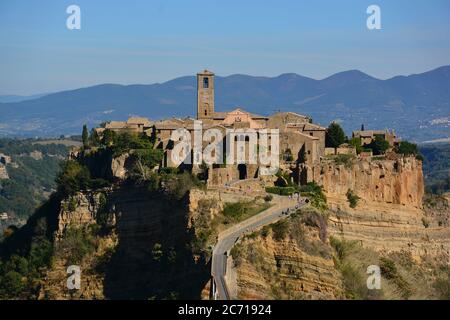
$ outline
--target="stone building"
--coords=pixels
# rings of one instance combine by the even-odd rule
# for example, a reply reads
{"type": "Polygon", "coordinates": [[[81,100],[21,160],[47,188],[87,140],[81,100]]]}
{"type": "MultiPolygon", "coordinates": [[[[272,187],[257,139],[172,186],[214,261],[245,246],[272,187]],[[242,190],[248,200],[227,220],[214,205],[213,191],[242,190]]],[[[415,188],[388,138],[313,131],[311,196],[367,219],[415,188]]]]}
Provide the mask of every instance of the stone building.
{"type": "MultiPolygon", "coordinates": [[[[214,74],[207,70],[197,74],[197,120],[202,121],[203,129],[217,128],[223,132],[226,140],[231,138],[225,134],[227,129],[240,129],[244,131],[248,129],[279,129],[279,151],[281,155],[280,160],[283,165],[291,165],[295,168],[300,163],[311,166],[319,161],[325,150],[325,128],[311,122],[309,117],[292,112],[279,112],[269,116],[258,115],[245,111],[241,106],[227,112],[215,112],[214,74]]],[[[194,119],[188,118],[186,119],[168,119],[154,123],[157,140],[156,146],[166,151],[162,166],[169,166],[173,165],[170,160],[171,149],[167,147],[174,143],[170,139],[173,131],[185,127],[193,136],[194,128],[194,119]]],[[[252,178],[258,178],[259,164],[254,165],[239,163],[231,165],[216,166],[209,170],[211,184],[219,184],[239,179],[252,178]]],[[[252,144],[245,135],[234,136],[235,142],[244,139],[245,143],[245,150],[249,150],[252,144]]]]}
{"type": "MultiPolygon", "coordinates": [[[[151,121],[145,118],[131,118],[125,122],[113,121],[106,123],[104,127],[97,129],[100,134],[107,129],[119,132],[129,131],[134,132],[141,132],[155,136],[155,147],[164,150],[164,156],[161,166],[166,167],[174,167],[179,165],[173,161],[172,151],[177,142],[171,140],[174,131],[184,129],[188,131],[193,142],[195,130],[195,120],[201,121],[203,131],[210,129],[218,129],[223,135],[223,145],[232,140],[236,142],[234,148],[238,148],[238,142],[241,141],[240,148],[245,148],[245,156],[249,155],[250,148],[257,148],[260,144],[260,134],[257,135],[257,141],[251,141],[246,132],[265,129],[278,129],[279,150],[281,167],[289,167],[294,173],[294,179],[300,181],[300,172],[318,163],[325,152],[325,136],[326,128],[312,123],[309,117],[292,112],[279,112],[269,116],[259,115],[245,111],[242,107],[237,107],[229,112],[215,112],[215,84],[214,73],[205,70],[197,74],[197,119],[189,118],[183,119],[173,118],[157,121],[151,121]],[[231,137],[229,131],[235,132],[237,128],[239,132],[231,137]]],[[[262,167],[259,162],[255,164],[240,163],[239,158],[232,164],[213,165],[208,171],[210,184],[220,184],[240,179],[257,178],[262,167]]],[[[191,149],[190,157],[193,161],[194,153],[191,149]]],[[[205,147],[209,143],[203,142],[201,146],[205,147]]],[[[268,154],[272,152],[270,142],[268,154]]],[[[197,169],[193,165],[192,170],[197,169]]]]}
{"type": "Polygon", "coordinates": [[[103,131],[108,129],[117,132],[129,132],[146,133],[151,134],[153,130],[153,122],[146,118],[142,117],[132,117],[125,121],[114,121],[106,122],[103,127],[97,128],[95,129],[99,135],[104,132],[103,131]]]}
{"type": "Polygon", "coordinates": [[[361,146],[368,145],[374,140],[376,136],[380,136],[387,141],[391,147],[396,146],[394,145],[398,144],[399,140],[396,135],[394,130],[390,130],[386,129],[387,130],[363,130],[353,131],[352,136],[354,138],[360,138],[361,140],[361,146]]]}

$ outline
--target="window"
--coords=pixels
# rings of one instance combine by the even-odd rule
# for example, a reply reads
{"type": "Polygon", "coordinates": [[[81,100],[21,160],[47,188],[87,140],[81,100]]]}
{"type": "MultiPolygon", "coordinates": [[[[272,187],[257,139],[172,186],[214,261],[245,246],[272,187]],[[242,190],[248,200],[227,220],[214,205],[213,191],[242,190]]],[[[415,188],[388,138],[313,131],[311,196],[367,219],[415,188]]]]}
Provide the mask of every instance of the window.
{"type": "Polygon", "coordinates": [[[204,110],[204,115],[207,116],[207,110],[204,110]]]}
{"type": "Polygon", "coordinates": [[[204,89],[208,89],[209,87],[209,78],[205,77],[203,79],[203,87],[204,89]]]}

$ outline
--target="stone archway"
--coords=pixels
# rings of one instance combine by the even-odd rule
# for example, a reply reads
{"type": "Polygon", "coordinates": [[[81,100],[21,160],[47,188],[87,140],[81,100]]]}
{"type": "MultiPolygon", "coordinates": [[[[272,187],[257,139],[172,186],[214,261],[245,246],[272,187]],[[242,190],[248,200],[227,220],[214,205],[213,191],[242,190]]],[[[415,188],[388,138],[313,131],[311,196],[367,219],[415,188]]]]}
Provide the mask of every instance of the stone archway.
{"type": "Polygon", "coordinates": [[[243,180],[247,179],[247,166],[244,164],[239,164],[237,168],[239,172],[239,180],[243,180]]]}

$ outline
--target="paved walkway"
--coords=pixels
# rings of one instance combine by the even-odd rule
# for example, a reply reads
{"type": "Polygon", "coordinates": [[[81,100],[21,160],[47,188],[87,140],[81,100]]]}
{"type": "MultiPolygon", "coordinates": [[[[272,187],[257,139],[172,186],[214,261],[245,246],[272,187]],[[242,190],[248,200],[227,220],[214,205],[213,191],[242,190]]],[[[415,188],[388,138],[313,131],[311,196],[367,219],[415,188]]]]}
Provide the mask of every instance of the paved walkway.
{"type": "Polygon", "coordinates": [[[248,234],[266,225],[271,224],[279,220],[287,217],[298,209],[306,205],[288,197],[274,196],[273,201],[275,205],[260,213],[247,219],[220,233],[218,237],[218,241],[213,250],[211,274],[215,285],[217,295],[215,298],[222,300],[229,300],[230,297],[225,278],[227,261],[229,252],[242,235],[248,234]],[[288,214],[283,214],[284,212],[288,214]]]}

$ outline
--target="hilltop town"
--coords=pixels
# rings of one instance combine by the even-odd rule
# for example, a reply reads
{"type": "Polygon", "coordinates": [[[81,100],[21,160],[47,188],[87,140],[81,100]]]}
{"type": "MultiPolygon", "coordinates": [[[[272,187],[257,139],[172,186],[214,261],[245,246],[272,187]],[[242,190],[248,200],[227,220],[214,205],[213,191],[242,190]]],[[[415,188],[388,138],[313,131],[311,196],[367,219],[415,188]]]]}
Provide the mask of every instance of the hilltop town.
{"type": "Polygon", "coordinates": [[[0,296],[42,299],[379,299],[415,299],[448,297],[446,272],[450,255],[448,198],[442,197],[425,199],[421,156],[416,145],[399,139],[393,130],[368,130],[363,126],[347,137],[337,122],[325,127],[317,124],[307,115],[281,111],[268,116],[249,113],[239,106],[228,112],[216,112],[214,74],[206,70],[197,74],[197,114],[195,118],[155,120],[135,116],[125,121],[111,121],[89,131],[84,125],[81,146],[73,148],[56,180],[57,190],[19,230],[7,229],[0,253],[5,262],[1,267],[4,274],[11,274],[18,259],[27,265],[28,272],[8,281],[15,284],[15,292],[4,291],[0,280],[0,296]],[[366,284],[368,266],[379,267],[383,281],[382,289],[370,289],[366,284]],[[68,266],[78,266],[83,272],[80,288],[67,288],[68,266]]]}
{"type": "MultiPolygon", "coordinates": [[[[150,314],[183,318],[274,318],[305,313],[309,304],[316,315],[348,307],[355,300],[450,300],[450,61],[448,1],[365,4],[354,1],[311,2],[303,1],[215,1],[191,3],[187,1],[81,1],[70,5],[60,1],[0,1],[1,40],[0,81],[0,302],[54,300],[88,300],[91,307],[98,300],[118,301],[105,307],[129,315],[138,308],[120,308],[120,300],[140,300],[150,314]]],[[[30,310],[11,303],[13,315],[30,310]]],[[[70,312],[86,315],[80,303],[70,312]]]]}
{"type": "MultiPolygon", "coordinates": [[[[259,131],[270,131],[276,129],[276,156],[271,148],[274,144],[268,143],[268,157],[275,156],[281,163],[281,169],[289,172],[290,180],[297,185],[303,185],[318,180],[317,168],[322,161],[337,155],[367,159],[374,156],[374,152],[371,147],[377,138],[387,146],[382,150],[375,150],[376,155],[381,156],[399,146],[399,140],[396,136],[394,131],[384,130],[363,130],[354,131],[351,139],[344,142],[343,135],[341,141],[326,141],[326,134],[327,128],[314,123],[310,117],[292,112],[278,112],[269,116],[258,115],[246,111],[240,107],[228,112],[215,112],[215,98],[214,74],[207,70],[197,74],[197,118],[174,118],[156,121],[140,117],[133,117],[125,121],[112,121],[104,123],[101,127],[94,130],[97,139],[101,140],[106,132],[143,134],[151,138],[155,141],[153,148],[161,150],[163,155],[160,167],[175,168],[182,164],[174,160],[173,150],[179,141],[174,141],[172,134],[178,130],[186,130],[191,141],[195,141],[195,120],[200,121],[203,131],[214,129],[221,132],[221,143],[227,163],[223,161],[215,163],[208,168],[208,177],[207,181],[209,186],[223,185],[242,180],[264,178],[260,172],[268,166],[257,162],[251,164],[249,151],[261,144],[259,131]],[[242,159],[238,159],[238,146],[244,149],[242,159]],[[255,140],[249,138],[253,132],[257,133],[255,140]],[[226,149],[227,144],[232,144],[231,148],[226,149]],[[227,152],[232,153],[230,158],[227,152]]],[[[189,170],[198,172],[201,162],[189,161],[189,170]]],[[[191,145],[189,152],[193,161],[195,151],[191,145]]],[[[201,139],[202,147],[206,148],[208,142],[201,139]]],[[[278,169],[273,172],[274,175],[280,171],[278,169]]]]}

